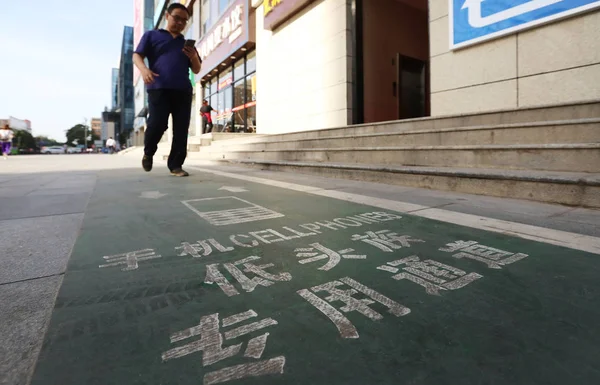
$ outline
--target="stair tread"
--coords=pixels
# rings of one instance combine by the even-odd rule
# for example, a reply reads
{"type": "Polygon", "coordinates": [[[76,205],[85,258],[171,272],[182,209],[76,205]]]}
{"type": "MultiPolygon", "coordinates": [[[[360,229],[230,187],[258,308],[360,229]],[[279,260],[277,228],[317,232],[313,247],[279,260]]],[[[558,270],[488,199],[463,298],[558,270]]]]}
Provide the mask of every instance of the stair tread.
{"type": "MultiPolygon", "coordinates": [[[[499,129],[506,129],[540,127],[556,126],[561,125],[594,124],[600,124],[600,118],[584,118],[580,119],[559,120],[549,121],[541,121],[518,123],[465,126],[445,128],[436,128],[416,130],[392,131],[386,131],[374,133],[344,135],[318,136],[300,139],[285,139],[286,136],[299,133],[289,133],[266,135],[260,137],[248,138],[249,140],[254,139],[254,141],[247,141],[248,144],[279,143],[311,141],[354,138],[364,138],[395,135],[396,136],[401,136],[440,133],[448,133],[466,131],[471,131],[499,129]]],[[[309,135],[322,130],[305,131],[309,135]]],[[[354,126],[348,126],[351,130],[354,126]]],[[[222,145],[227,145],[227,143],[222,143],[222,145]]]]}
{"type": "Polygon", "coordinates": [[[228,160],[229,163],[274,165],[285,166],[308,167],[331,168],[362,171],[372,171],[411,174],[434,175],[440,175],[458,177],[464,177],[486,179],[508,179],[524,181],[569,184],[582,184],[600,186],[600,173],[573,172],[530,170],[475,168],[438,167],[420,166],[395,166],[379,164],[361,164],[314,162],[272,161],[242,160],[228,160]]]}
{"type": "MultiPolygon", "coordinates": [[[[440,146],[394,146],[340,147],[306,148],[286,149],[250,149],[228,150],[231,152],[306,152],[329,151],[383,151],[406,150],[475,150],[498,149],[516,150],[523,149],[600,149],[600,142],[598,143],[567,143],[545,144],[538,144],[484,145],[462,145],[440,146]]],[[[224,147],[218,150],[228,149],[224,147]]]]}

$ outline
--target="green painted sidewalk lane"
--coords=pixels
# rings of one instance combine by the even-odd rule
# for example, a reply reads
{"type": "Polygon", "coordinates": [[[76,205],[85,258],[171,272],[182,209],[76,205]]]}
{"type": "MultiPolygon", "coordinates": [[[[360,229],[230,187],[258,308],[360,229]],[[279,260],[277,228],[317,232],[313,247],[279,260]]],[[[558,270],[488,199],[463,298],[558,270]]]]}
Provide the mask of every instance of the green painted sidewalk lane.
{"type": "Polygon", "coordinates": [[[598,256],[567,249],[298,192],[204,175],[176,180],[121,171],[103,175],[92,198],[61,288],[32,384],[534,384],[600,384],[597,360],[600,355],[598,256]],[[156,199],[138,198],[144,190],[168,194],[156,199]],[[240,186],[249,191],[240,193],[218,190],[223,186],[240,186]]]}

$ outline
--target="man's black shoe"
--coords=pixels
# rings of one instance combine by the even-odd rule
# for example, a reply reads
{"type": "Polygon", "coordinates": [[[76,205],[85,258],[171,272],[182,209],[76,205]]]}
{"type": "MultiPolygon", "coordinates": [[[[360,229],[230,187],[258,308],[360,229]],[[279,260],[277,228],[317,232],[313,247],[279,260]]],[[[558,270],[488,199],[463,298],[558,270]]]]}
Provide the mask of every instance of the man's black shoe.
{"type": "Polygon", "coordinates": [[[171,170],[171,175],[172,175],[180,177],[185,177],[189,176],[189,173],[180,168],[178,169],[171,170]]]}
{"type": "Polygon", "coordinates": [[[146,172],[150,172],[152,170],[153,164],[153,158],[145,155],[144,156],[142,160],[142,164],[143,168],[146,172]]]}

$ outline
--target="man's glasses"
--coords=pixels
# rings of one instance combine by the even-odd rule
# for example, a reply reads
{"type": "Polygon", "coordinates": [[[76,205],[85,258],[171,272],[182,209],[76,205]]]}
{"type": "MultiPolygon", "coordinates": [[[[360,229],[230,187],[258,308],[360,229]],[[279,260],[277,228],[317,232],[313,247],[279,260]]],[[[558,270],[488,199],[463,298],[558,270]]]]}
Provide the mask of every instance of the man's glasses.
{"type": "Polygon", "coordinates": [[[175,21],[176,22],[184,24],[186,24],[190,21],[189,20],[188,18],[183,18],[179,16],[175,15],[169,14],[175,21]]]}

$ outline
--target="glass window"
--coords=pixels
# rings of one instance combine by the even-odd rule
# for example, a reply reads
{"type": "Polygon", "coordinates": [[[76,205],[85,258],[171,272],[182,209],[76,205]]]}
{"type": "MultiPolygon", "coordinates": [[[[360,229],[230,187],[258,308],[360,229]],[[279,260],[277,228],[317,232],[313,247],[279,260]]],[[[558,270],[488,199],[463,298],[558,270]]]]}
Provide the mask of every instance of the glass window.
{"type": "Polygon", "coordinates": [[[225,131],[229,132],[233,132],[232,122],[233,94],[233,87],[229,87],[222,91],[225,95],[224,102],[225,100],[225,114],[224,118],[225,122],[225,131]]]}
{"type": "Polygon", "coordinates": [[[232,76],[233,70],[232,72],[232,67],[228,67],[227,69],[222,72],[219,76],[219,82],[218,89],[219,91],[223,89],[232,84],[232,76]]]}
{"type": "Polygon", "coordinates": [[[232,0],[219,0],[219,12],[218,10],[219,15],[222,15],[226,9],[229,5],[231,1],[232,0]]]}
{"type": "Polygon", "coordinates": [[[216,79],[213,79],[210,83],[210,94],[213,94],[217,92],[217,83],[216,79]]]}
{"type": "Polygon", "coordinates": [[[248,54],[246,60],[246,73],[249,74],[256,71],[256,53],[254,50],[253,52],[248,54]]]}
{"type": "Polygon", "coordinates": [[[247,113],[247,119],[246,117],[247,123],[247,132],[255,133],[256,131],[256,105],[253,105],[246,109],[247,113]]]}
{"type": "Polygon", "coordinates": [[[233,89],[234,94],[233,109],[233,120],[234,128],[236,132],[245,132],[246,126],[245,121],[246,123],[245,113],[246,115],[245,106],[246,101],[245,96],[245,80],[243,79],[235,83],[233,89]]]}
{"type": "Polygon", "coordinates": [[[256,74],[252,74],[247,77],[246,86],[246,103],[251,102],[256,102],[257,97],[256,82],[256,74]]]}
{"type": "Polygon", "coordinates": [[[218,109],[217,111],[218,105],[218,94],[213,94],[208,98],[210,106],[213,107],[213,110],[211,114],[212,116],[213,121],[215,121],[218,114],[218,109]]]}
{"type": "Polygon", "coordinates": [[[217,125],[216,130],[212,130],[218,132],[223,132],[223,131],[225,124],[225,118],[224,120],[225,112],[225,93],[220,91],[217,95],[217,125]]]}
{"type": "Polygon", "coordinates": [[[244,65],[244,58],[240,58],[242,59],[237,60],[234,66],[234,80],[238,80],[243,78],[245,74],[244,65]]]}
{"type": "Polygon", "coordinates": [[[243,107],[246,102],[245,93],[245,88],[244,79],[240,80],[234,84],[234,100],[233,102],[234,108],[243,107]]]}

